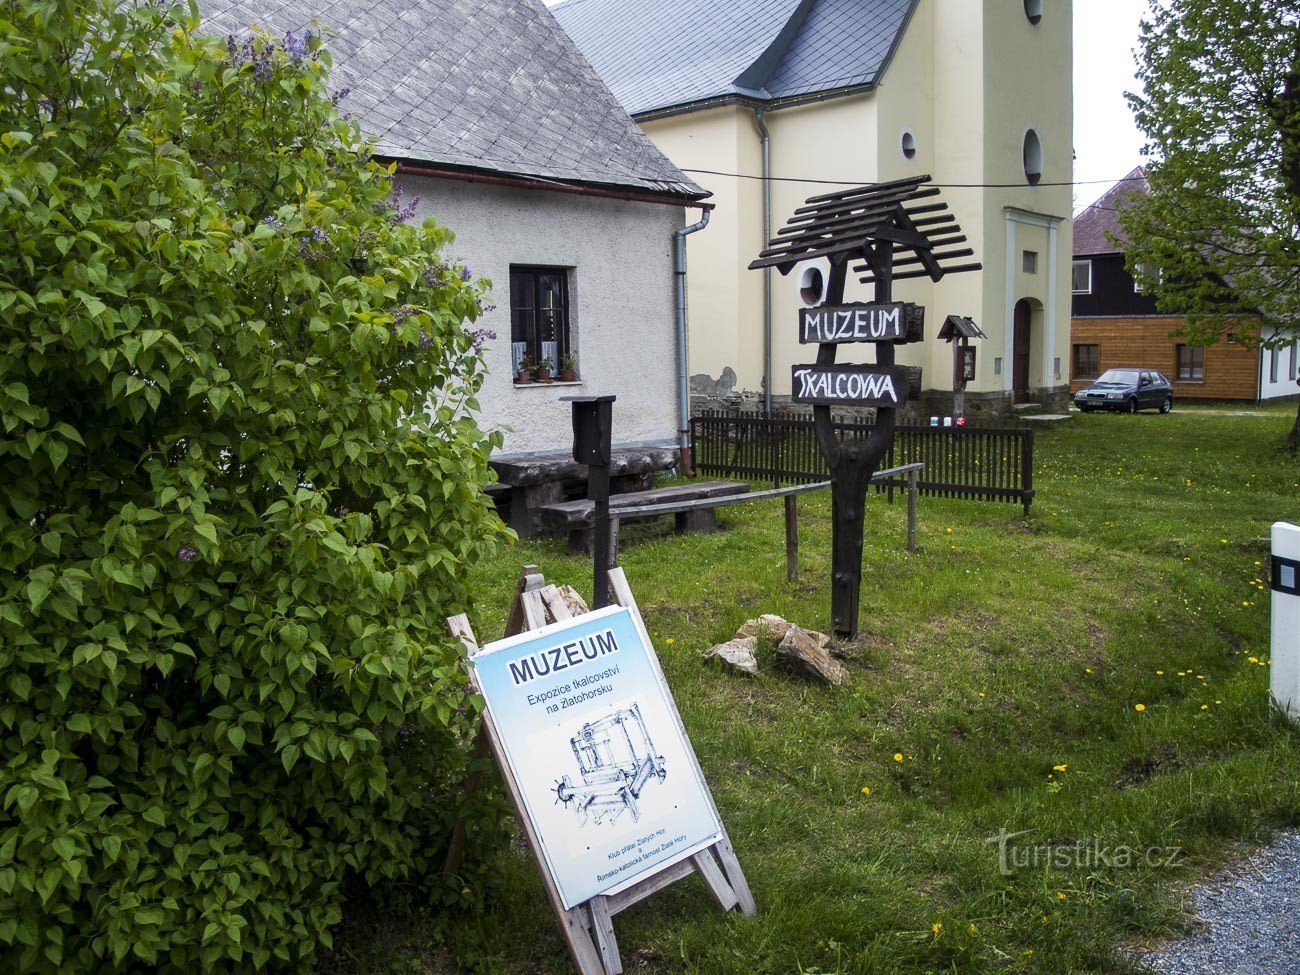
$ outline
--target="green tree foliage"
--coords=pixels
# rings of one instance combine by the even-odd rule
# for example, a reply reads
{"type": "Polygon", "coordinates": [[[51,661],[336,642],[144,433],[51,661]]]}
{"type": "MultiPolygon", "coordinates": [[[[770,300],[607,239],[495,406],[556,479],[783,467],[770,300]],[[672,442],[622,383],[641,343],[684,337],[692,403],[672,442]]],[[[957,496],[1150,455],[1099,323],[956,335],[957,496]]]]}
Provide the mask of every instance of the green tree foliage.
{"type": "MultiPolygon", "coordinates": [[[[1295,0],[1157,0],[1141,31],[1138,76],[1143,92],[1128,96],[1139,126],[1146,135],[1151,193],[1121,214],[1129,266],[1164,311],[1190,315],[1186,335],[1192,343],[1209,345],[1241,328],[1234,312],[1261,313],[1263,344],[1291,344],[1291,335],[1277,329],[1300,325],[1300,3],[1295,0]]],[[[1290,439],[1300,443],[1300,415],[1290,439]]]]}
{"type": "MultiPolygon", "coordinates": [[[[248,42],[200,37],[193,12],[103,0],[1,0],[0,22],[0,408],[0,970],[7,972],[242,971],[306,968],[340,916],[344,888],[434,877],[426,896],[466,899],[467,880],[438,877],[439,856],[458,812],[476,705],[445,632],[444,617],[468,607],[467,569],[503,532],[482,493],[491,443],[467,414],[484,373],[472,328],[484,285],[443,255],[448,230],[404,225],[389,173],[369,161],[326,90],[327,56],[309,33],[248,42]]],[[[483,844],[500,836],[486,813],[470,834],[483,844]]]]}

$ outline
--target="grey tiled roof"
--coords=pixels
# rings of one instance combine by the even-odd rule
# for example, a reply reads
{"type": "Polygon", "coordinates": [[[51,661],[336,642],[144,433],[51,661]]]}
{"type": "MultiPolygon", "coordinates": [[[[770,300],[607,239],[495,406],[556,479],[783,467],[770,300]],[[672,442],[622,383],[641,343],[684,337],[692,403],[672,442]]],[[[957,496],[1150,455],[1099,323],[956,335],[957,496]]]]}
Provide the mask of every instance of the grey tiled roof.
{"type": "Polygon", "coordinates": [[[242,34],[257,25],[277,37],[315,25],[322,30],[333,59],[332,86],[352,89],[342,106],[356,115],[363,132],[381,155],[404,160],[572,182],[623,187],[695,197],[707,195],[659,151],[633,122],[540,0],[199,0],[204,30],[218,34],[242,34]]]}
{"type": "Polygon", "coordinates": [[[1150,188],[1143,169],[1139,166],[1112,187],[1073,220],[1073,255],[1094,255],[1120,253],[1120,247],[1111,241],[1108,235],[1112,235],[1122,244],[1126,239],[1119,221],[1119,213],[1133,196],[1149,194],[1150,188]]]}
{"type": "Polygon", "coordinates": [[[630,114],[636,115],[729,95],[764,101],[878,82],[918,0],[569,0],[554,8],[555,15],[630,114]]]}

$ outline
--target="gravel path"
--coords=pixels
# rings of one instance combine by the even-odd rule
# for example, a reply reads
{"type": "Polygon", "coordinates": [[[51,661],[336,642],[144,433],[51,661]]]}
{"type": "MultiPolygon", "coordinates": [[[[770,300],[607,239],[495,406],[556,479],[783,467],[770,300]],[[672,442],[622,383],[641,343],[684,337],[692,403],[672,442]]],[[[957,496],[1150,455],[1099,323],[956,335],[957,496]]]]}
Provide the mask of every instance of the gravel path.
{"type": "Polygon", "coordinates": [[[1237,863],[1193,890],[1196,916],[1207,925],[1190,938],[1168,945],[1141,960],[1162,975],[1300,975],[1300,831],[1282,834],[1276,843],[1237,863]]]}

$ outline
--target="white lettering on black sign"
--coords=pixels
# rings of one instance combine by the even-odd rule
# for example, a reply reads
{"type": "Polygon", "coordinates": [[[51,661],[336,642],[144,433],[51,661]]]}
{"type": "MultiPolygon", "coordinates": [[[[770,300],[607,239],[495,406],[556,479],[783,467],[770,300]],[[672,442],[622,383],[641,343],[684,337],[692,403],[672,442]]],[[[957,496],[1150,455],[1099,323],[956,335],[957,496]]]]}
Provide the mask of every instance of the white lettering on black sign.
{"type": "Polygon", "coordinates": [[[800,343],[833,343],[899,341],[907,338],[907,317],[904,304],[899,303],[865,304],[800,309],[800,343]]]}
{"type": "Polygon", "coordinates": [[[794,402],[809,404],[898,407],[906,403],[909,387],[907,371],[899,367],[885,367],[865,365],[796,365],[792,371],[792,398],[794,402]]]}

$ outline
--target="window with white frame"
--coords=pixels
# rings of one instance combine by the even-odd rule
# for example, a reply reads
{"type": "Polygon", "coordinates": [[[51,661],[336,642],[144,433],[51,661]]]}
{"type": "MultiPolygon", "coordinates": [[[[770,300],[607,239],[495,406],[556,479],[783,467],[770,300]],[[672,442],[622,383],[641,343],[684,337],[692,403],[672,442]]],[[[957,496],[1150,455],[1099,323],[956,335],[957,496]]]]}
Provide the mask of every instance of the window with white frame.
{"type": "Polygon", "coordinates": [[[1092,262],[1088,260],[1075,260],[1072,265],[1072,294],[1091,294],[1092,288],[1092,262]]]}

